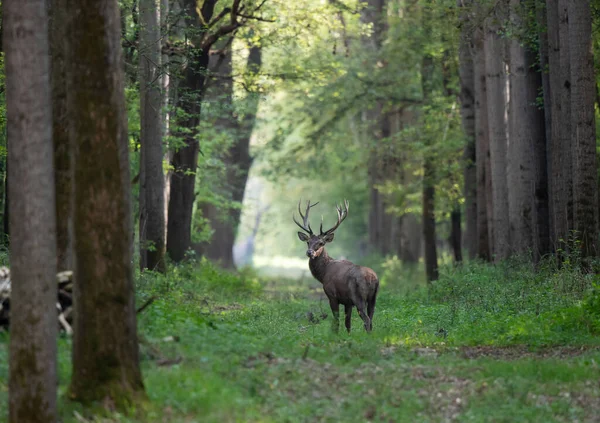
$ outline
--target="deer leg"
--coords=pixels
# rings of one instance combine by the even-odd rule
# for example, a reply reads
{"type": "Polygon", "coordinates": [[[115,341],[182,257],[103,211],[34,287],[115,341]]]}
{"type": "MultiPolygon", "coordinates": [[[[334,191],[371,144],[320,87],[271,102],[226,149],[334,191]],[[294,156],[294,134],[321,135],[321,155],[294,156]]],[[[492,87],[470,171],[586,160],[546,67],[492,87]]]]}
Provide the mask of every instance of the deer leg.
{"type": "Polygon", "coordinates": [[[339,332],[339,305],[338,301],[334,299],[330,299],[330,306],[333,314],[332,329],[335,333],[339,332]]]}
{"type": "Polygon", "coordinates": [[[369,317],[365,311],[365,306],[363,301],[359,301],[361,303],[357,304],[357,308],[359,315],[363,321],[364,323],[365,331],[370,332],[372,328],[371,321],[370,317],[369,317]]]}
{"type": "Polygon", "coordinates": [[[346,305],[345,308],[345,326],[348,332],[349,334],[351,330],[351,323],[352,309],[352,305],[346,305]]]}
{"type": "Polygon", "coordinates": [[[372,322],[376,304],[376,293],[368,302],[367,306],[367,310],[368,316],[370,320],[371,328],[372,330],[372,322]]]}

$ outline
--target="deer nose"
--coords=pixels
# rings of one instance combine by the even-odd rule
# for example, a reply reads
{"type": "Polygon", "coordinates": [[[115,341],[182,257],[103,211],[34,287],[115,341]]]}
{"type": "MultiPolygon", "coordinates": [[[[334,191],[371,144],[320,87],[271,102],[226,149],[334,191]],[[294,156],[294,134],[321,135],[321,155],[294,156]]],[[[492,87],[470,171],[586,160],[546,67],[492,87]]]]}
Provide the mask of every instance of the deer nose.
{"type": "Polygon", "coordinates": [[[313,251],[315,250],[309,249],[308,249],[306,253],[306,254],[309,258],[313,258],[315,252],[313,251]]]}

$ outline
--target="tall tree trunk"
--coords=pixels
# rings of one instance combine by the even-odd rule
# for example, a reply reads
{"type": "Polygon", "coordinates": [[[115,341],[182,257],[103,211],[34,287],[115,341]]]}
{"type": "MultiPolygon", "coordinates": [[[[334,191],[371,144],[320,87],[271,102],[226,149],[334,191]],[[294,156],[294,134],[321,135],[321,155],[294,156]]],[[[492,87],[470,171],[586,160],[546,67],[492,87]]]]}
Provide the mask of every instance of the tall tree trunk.
{"type": "Polygon", "coordinates": [[[123,74],[123,62],[120,41],[119,14],[116,0],[67,0],[70,16],[77,16],[70,23],[67,69],[68,104],[71,142],[74,148],[75,160],[75,208],[74,217],[77,282],[74,286],[74,309],[73,372],[69,396],[78,401],[96,401],[108,398],[119,406],[125,406],[143,392],[137,336],[132,265],[132,230],[128,143],[123,74]]]}
{"type": "MultiPolygon", "coordinates": [[[[545,124],[543,112],[535,103],[541,86],[541,75],[535,66],[537,53],[522,45],[522,40],[512,39],[510,45],[510,142],[508,154],[509,213],[512,247],[512,251],[522,253],[532,251],[534,247],[534,239],[537,234],[537,218],[540,217],[536,207],[547,191],[547,185],[539,186],[536,177],[536,167],[545,162],[545,124]],[[544,156],[538,158],[536,153],[544,156]]],[[[511,0],[511,23],[518,28],[524,26],[520,16],[522,12],[520,0],[511,0]]],[[[542,206],[545,211],[547,216],[547,206],[542,206]]]]}
{"type": "Polygon", "coordinates": [[[434,165],[430,159],[426,157],[424,165],[423,188],[423,231],[425,247],[425,265],[427,280],[430,282],[438,279],[439,275],[438,271],[437,254],[436,233],[435,210],[435,189],[434,182],[435,174],[434,165]]]}
{"type": "Polygon", "coordinates": [[[488,112],[492,193],[493,197],[492,212],[492,249],[495,261],[507,258],[510,253],[510,240],[508,202],[507,161],[507,134],[508,112],[507,107],[508,101],[507,80],[505,56],[506,44],[499,34],[499,26],[492,24],[492,19],[502,19],[504,14],[499,11],[497,16],[489,19],[485,39],[486,83],[488,103],[487,114],[488,112]]]}
{"type": "Polygon", "coordinates": [[[537,263],[541,257],[551,252],[552,228],[551,221],[553,213],[550,198],[550,176],[551,172],[550,163],[550,157],[552,137],[552,97],[550,88],[549,63],[549,36],[547,30],[546,3],[539,1],[535,3],[536,20],[539,31],[539,72],[541,76],[544,106],[544,123],[545,137],[538,139],[534,146],[536,161],[535,221],[534,234],[534,261],[537,263]]]}
{"type": "MultiPolygon", "coordinates": [[[[171,76],[173,69],[169,55],[164,53],[161,60],[162,65],[162,69],[166,70],[162,76],[162,99],[161,103],[163,112],[162,118],[163,126],[163,144],[165,145],[163,161],[167,163],[171,163],[171,152],[167,141],[171,134],[172,103],[173,93],[177,93],[176,84],[177,78],[171,76]]],[[[172,23],[171,14],[170,0],[161,0],[161,9],[160,18],[162,30],[161,35],[163,42],[168,42],[172,34],[175,35],[176,25],[172,23]]],[[[163,201],[164,229],[165,255],[166,253],[166,245],[168,221],[168,208],[170,188],[170,177],[171,173],[169,169],[164,175],[163,182],[164,186],[163,201]]]]}
{"type": "Polygon", "coordinates": [[[4,46],[6,57],[7,132],[10,143],[9,157],[10,165],[10,225],[12,238],[10,247],[12,288],[11,301],[11,333],[9,351],[9,422],[14,423],[57,422],[56,391],[57,387],[56,348],[57,329],[55,304],[57,296],[56,273],[56,223],[53,160],[51,98],[47,8],[44,0],[9,0],[4,2],[4,46]]]}
{"type": "Polygon", "coordinates": [[[577,237],[581,242],[581,252],[583,258],[598,256],[599,252],[597,248],[598,230],[598,191],[596,150],[595,91],[596,86],[592,50],[592,18],[589,0],[568,1],[569,44],[571,81],[571,124],[573,148],[573,193],[574,227],[577,237]]]}
{"type": "Polygon", "coordinates": [[[162,80],[160,75],[161,53],[160,10],[160,0],[140,0],[139,8],[140,18],[140,38],[139,59],[141,145],[140,176],[140,208],[139,227],[140,245],[140,266],[142,270],[146,268],[159,271],[164,273],[166,269],[165,256],[165,225],[164,184],[162,134],[164,130],[161,92],[162,80]]]}
{"type": "Polygon", "coordinates": [[[209,61],[209,49],[214,41],[209,42],[204,38],[209,29],[207,23],[211,21],[213,14],[216,0],[206,0],[199,9],[196,0],[184,0],[187,27],[193,45],[188,54],[188,62],[184,77],[178,86],[178,105],[182,110],[186,118],[177,124],[184,130],[177,135],[183,140],[184,146],[174,151],[171,163],[173,170],[171,175],[168,211],[167,250],[170,257],[176,262],[182,261],[191,245],[191,232],[193,209],[195,198],[195,183],[199,146],[196,138],[201,108],[201,104],[209,61]]]}
{"type": "Polygon", "coordinates": [[[73,160],[72,151],[69,143],[68,128],[66,78],[65,58],[66,54],[66,41],[67,33],[65,23],[66,4],[65,0],[52,0],[49,4],[50,18],[49,25],[51,64],[52,98],[53,132],[55,179],[56,200],[57,258],[57,267],[59,271],[66,270],[72,270],[74,266],[73,257],[73,160]]]}
{"type": "Polygon", "coordinates": [[[491,184],[489,146],[489,138],[487,106],[486,74],[485,67],[484,36],[483,28],[478,27],[473,34],[474,84],[475,114],[476,146],[477,204],[477,257],[487,261],[491,260],[491,223],[488,210],[491,214],[491,184]]]}
{"type": "Polygon", "coordinates": [[[474,259],[477,254],[477,178],[475,134],[475,80],[472,50],[471,44],[473,33],[469,25],[471,16],[469,8],[473,6],[471,0],[457,0],[457,6],[464,8],[461,12],[461,30],[459,48],[459,60],[460,94],[462,126],[465,137],[465,144],[463,157],[464,165],[465,229],[463,240],[469,258],[474,259]]]}
{"type": "MultiPolygon", "coordinates": [[[[390,116],[385,109],[383,102],[379,101],[370,109],[363,112],[362,116],[367,128],[365,141],[370,145],[369,162],[370,208],[369,213],[368,228],[370,249],[383,255],[393,253],[392,242],[390,236],[397,221],[396,217],[385,212],[387,198],[376,186],[390,178],[390,174],[395,174],[395,166],[389,166],[390,157],[388,153],[381,148],[381,141],[387,139],[390,135],[390,116]]],[[[363,48],[376,52],[380,52],[387,29],[386,0],[368,0],[366,6],[361,12],[361,22],[372,26],[373,30],[371,35],[362,37],[363,48]]]]}
{"type": "MultiPolygon", "coordinates": [[[[553,70],[558,71],[557,94],[559,99],[557,111],[557,137],[553,139],[552,163],[553,177],[552,192],[554,216],[554,233],[556,237],[555,242],[558,248],[568,250],[568,243],[570,232],[573,228],[573,194],[572,190],[573,184],[572,172],[571,113],[571,92],[569,42],[568,15],[567,4],[569,0],[558,0],[557,6],[558,10],[558,42],[559,50],[558,54],[559,60],[558,67],[553,70]]],[[[550,29],[550,11],[548,24],[550,29]]]]}
{"type": "Polygon", "coordinates": [[[546,0],[546,22],[548,42],[548,71],[550,106],[550,133],[547,137],[547,156],[549,196],[550,219],[551,247],[553,251],[559,248],[558,222],[562,207],[558,203],[560,198],[559,194],[560,180],[560,134],[562,102],[561,93],[559,27],[558,0],[546,0]]]}
{"type": "MultiPolygon", "coordinates": [[[[428,282],[437,280],[439,276],[437,257],[437,245],[435,211],[435,186],[436,180],[435,165],[432,154],[433,140],[426,138],[425,143],[426,149],[424,154],[423,171],[422,213],[424,242],[425,246],[425,268],[428,282]]],[[[428,104],[431,100],[434,89],[434,81],[435,66],[433,57],[428,53],[424,53],[421,64],[421,79],[422,93],[424,104],[428,104]]],[[[426,11],[423,16],[423,27],[426,33],[430,32],[431,26],[431,15],[426,11]]]]}

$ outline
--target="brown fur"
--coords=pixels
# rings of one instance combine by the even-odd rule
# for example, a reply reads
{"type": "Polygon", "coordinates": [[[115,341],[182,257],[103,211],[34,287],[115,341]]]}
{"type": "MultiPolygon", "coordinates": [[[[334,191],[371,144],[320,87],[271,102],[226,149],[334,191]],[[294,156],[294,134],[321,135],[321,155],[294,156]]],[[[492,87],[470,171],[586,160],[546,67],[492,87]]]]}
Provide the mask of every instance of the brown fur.
{"type": "Polygon", "coordinates": [[[341,303],[345,308],[345,327],[350,333],[352,308],[356,307],[367,332],[372,331],[372,324],[379,284],[377,276],[372,269],[356,265],[346,260],[335,260],[328,255],[324,247],[324,243],[332,241],[333,235],[325,239],[317,235],[311,235],[309,239],[305,234],[305,239],[298,234],[301,240],[306,240],[308,245],[309,267],[313,276],[323,284],[324,291],[328,298],[334,317],[334,330],[339,330],[339,307],[341,303]]]}

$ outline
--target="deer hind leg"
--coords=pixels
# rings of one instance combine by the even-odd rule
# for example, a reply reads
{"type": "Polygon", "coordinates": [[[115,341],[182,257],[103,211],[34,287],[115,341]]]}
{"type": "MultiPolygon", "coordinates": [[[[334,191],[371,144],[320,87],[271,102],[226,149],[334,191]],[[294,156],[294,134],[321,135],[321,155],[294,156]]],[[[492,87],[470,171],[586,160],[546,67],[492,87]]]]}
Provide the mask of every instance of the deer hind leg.
{"type": "Polygon", "coordinates": [[[352,309],[352,305],[346,305],[345,308],[345,326],[348,332],[349,334],[351,330],[351,323],[352,309]]]}
{"type": "Polygon", "coordinates": [[[336,333],[339,332],[339,304],[337,300],[333,299],[329,299],[331,309],[333,314],[332,326],[332,330],[336,333]]]}
{"type": "Polygon", "coordinates": [[[370,332],[372,328],[371,321],[370,317],[367,314],[365,310],[365,302],[361,299],[356,305],[359,315],[360,316],[364,323],[365,331],[370,332]]]}
{"type": "Polygon", "coordinates": [[[377,292],[378,294],[378,285],[372,296],[368,299],[367,304],[367,310],[368,316],[370,320],[371,326],[371,330],[372,328],[372,324],[373,316],[375,311],[377,292]]]}

